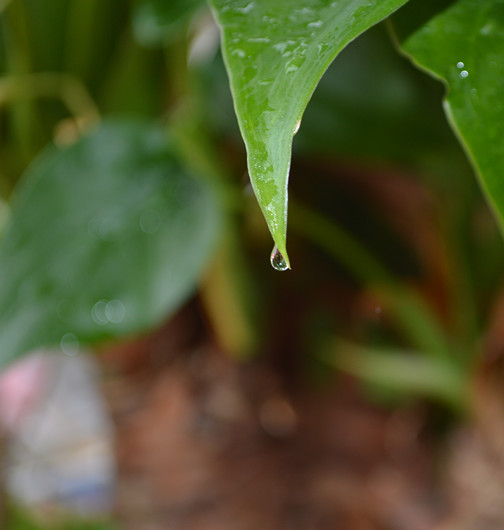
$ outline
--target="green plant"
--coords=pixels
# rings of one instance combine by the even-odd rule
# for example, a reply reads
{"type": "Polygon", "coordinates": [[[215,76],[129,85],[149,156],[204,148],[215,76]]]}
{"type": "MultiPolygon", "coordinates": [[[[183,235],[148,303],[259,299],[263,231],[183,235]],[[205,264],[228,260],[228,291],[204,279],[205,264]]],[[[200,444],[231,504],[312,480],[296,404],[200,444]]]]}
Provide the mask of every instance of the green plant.
{"type": "Polygon", "coordinates": [[[115,526],[108,522],[104,521],[95,521],[65,518],[57,525],[45,523],[40,521],[34,520],[33,516],[18,506],[9,504],[4,522],[7,520],[10,526],[19,530],[114,530],[115,526]]]}
{"type": "MultiPolygon", "coordinates": [[[[253,353],[272,313],[263,310],[273,299],[257,286],[272,282],[249,263],[254,243],[244,242],[246,230],[262,243],[265,239],[236,176],[244,167],[220,56],[212,53],[212,25],[202,1],[139,0],[126,5],[118,0],[47,0],[35,2],[10,1],[1,5],[0,94],[2,140],[0,178],[5,210],[11,209],[0,247],[0,363],[5,364],[36,347],[58,345],[69,355],[102,341],[152,329],[184,302],[200,283],[205,306],[221,343],[239,357],[253,353]],[[52,139],[59,145],[48,148],[32,162],[39,150],[52,139]],[[15,185],[11,206],[5,201],[15,185]],[[30,165],[18,186],[17,178],[30,165]]],[[[502,258],[501,244],[491,223],[484,239],[468,238],[473,212],[480,207],[468,166],[439,114],[441,92],[437,84],[416,72],[393,52],[383,26],[370,29],[383,19],[401,52],[447,84],[445,107],[451,125],[465,149],[500,224],[504,205],[500,173],[504,167],[501,133],[502,56],[504,51],[504,3],[499,0],[458,0],[451,2],[416,0],[304,0],[211,0],[210,5],[222,31],[222,48],[255,194],[275,243],[272,264],[280,271],[291,267],[287,249],[287,186],[293,138],[299,128],[298,150],[314,163],[324,153],[337,153],[347,160],[376,160],[428,175],[422,186],[436,190],[445,201],[441,215],[452,277],[445,279],[444,320],[424,292],[368,246],[369,240],[392,241],[377,223],[365,238],[352,229],[371,209],[362,208],[346,221],[322,207],[328,198],[319,193],[320,205],[298,200],[291,205],[290,225],[295,235],[334,260],[363,290],[388,306],[392,331],[362,348],[337,339],[337,348],[324,345],[321,357],[368,380],[434,396],[457,408],[464,407],[464,394],[489,302],[477,297],[496,289],[502,258]],[[313,95],[313,102],[303,114],[317,84],[338,53],[364,32],[337,60],[313,95]],[[410,364],[418,377],[404,381],[398,375],[410,364]],[[405,348],[390,349],[399,334],[405,348]],[[475,248],[482,262],[471,262],[475,248]],[[421,370],[415,356],[423,355],[421,370]]],[[[316,174],[306,194],[317,194],[316,174]]]]}

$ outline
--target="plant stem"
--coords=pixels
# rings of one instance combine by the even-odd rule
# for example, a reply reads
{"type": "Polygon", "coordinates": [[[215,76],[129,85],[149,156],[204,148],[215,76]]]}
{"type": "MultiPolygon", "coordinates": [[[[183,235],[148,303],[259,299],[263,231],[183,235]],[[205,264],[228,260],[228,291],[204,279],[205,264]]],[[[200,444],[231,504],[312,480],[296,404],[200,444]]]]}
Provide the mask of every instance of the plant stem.
{"type": "Polygon", "coordinates": [[[17,101],[45,97],[60,99],[68,109],[81,129],[85,130],[96,124],[99,120],[100,116],[97,108],[83,84],[78,81],[75,77],[62,73],[45,72],[45,73],[30,74],[0,78],[0,106],[17,101]]]}
{"type": "Polygon", "coordinates": [[[12,0],[0,0],[0,13],[6,9],[6,8],[12,0]]]}
{"type": "Polygon", "coordinates": [[[92,67],[93,53],[96,47],[96,37],[93,33],[94,27],[96,23],[96,14],[99,7],[106,2],[98,0],[75,0],[69,4],[69,9],[67,19],[67,25],[65,57],[65,70],[88,81],[89,73],[92,67]]]}
{"type": "MultiPolygon", "coordinates": [[[[13,1],[3,5],[5,12],[0,19],[2,26],[3,43],[5,51],[7,71],[12,75],[24,75],[31,71],[31,49],[29,35],[22,1],[13,1]]],[[[34,136],[33,120],[35,111],[32,101],[25,101],[12,106],[9,110],[15,142],[19,147],[23,158],[29,159],[34,136]]]]}

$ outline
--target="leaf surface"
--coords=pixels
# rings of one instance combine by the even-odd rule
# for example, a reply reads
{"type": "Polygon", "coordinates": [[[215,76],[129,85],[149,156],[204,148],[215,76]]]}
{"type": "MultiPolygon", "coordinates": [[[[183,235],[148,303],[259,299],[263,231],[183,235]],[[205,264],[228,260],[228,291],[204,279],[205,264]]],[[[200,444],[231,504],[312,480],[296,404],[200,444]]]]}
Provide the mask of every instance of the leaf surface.
{"type": "Polygon", "coordinates": [[[211,191],[180,164],[162,129],[144,123],[130,122],[108,122],[67,149],[62,150],[51,147],[41,154],[28,170],[13,201],[11,221],[0,244],[0,366],[37,347],[59,345],[67,353],[76,353],[80,344],[92,344],[101,340],[141,332],[158,324],[184,301],[192,290],[211,251],[218,232],[218,209],[211,191]]]}
{"type": "Polygon", "coordinates": [[[426,8],[421,2],[411,3],[408,10],[393,22],[403,50],[417,65],[445,83],[447,90],[444,106],[449,121],[470,158],[502,230],[504,215],[504,61],[504,0],[458,0],[442,10],[437,6],[437,13],[418,27],[410,27],[415,13],[426,8]]]}
{"type": "Polygon", "coordinates": [[[287,188],[291,154],[292,139],[313,91],[322,75],[341,49],[361,33],[387,16],[404,4],[408,0],[306,0],[300,3],[289,0],[210,0],[222,31],[222,48],[229,75],[237,117],[247,150],[248,168],[253,187],[273,238],[277,247],[289,263],[286,251],[287,207],[287,188]]]}

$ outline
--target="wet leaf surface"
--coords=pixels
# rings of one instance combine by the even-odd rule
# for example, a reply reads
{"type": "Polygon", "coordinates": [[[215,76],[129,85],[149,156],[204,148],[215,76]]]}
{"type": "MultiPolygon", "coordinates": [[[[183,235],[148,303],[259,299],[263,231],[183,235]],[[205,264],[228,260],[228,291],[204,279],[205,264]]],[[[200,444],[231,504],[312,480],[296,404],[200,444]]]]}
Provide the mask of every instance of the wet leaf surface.
{"type": "Polygon", "coordinates": [[[276,245],[289,266],[286,248],[287,214],[287,188],[292,140],[313,91],[322,75],[341,49],[361,33],[384,18],[404,4],[407,0],[370,1],[358,0],[342,0],[330,2],[317,0],[294,4],[287,0],[272,2],[265,0],[210,0],[222,30],[222,44],[239,124],[247,148],[249,173],[257,197],[276,245]]]}
{"type": "Polygon", "coordinates": [[[447,90],[444,106],[449,121],[471,160],[485,192],[501,226],[504,215],[504,187],[501,170],[504,166],[504,148],[502,142],[504,135],[504,66],[502,59],[504,52],[504,2],[489,0],[460,0],[447,7],[443,1],[444,11],[436,6],[435,15],[419,26],[411,28],[411,20],[418,19],[413,15],[426,9],[420,2],[413,3],[393,22],[403,49],[417,65],[445,83],[447,90]]]}
{"type": "Polygon", "coordinates": [[[162,129],[141,123],[113,122],[104,124],[69,148],[61,150],[50,147],[30,167],[13,202],[11,222],[0,246],[0,363],[3,364],[36,347],[58,345],[67,354],[76,354],[81,346],[105,339],[142,331],[157,324],[184,301],[195,285],[199,274],[212,248],[218,229],[218,212],[213,196],[207,187],[190,175],[180,164],[162,129]]]}

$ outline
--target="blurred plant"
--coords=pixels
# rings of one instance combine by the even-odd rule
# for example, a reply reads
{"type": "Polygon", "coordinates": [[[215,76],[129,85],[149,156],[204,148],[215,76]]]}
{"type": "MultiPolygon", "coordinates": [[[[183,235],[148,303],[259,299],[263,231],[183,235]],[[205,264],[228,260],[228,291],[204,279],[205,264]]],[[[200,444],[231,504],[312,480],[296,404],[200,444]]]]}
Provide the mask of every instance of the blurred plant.
{"type": "Polygon", "coordinates": [[[105,521],[101,521],[81,520],[65,518],[55,526],[54,523],[48,524],[38,520],[18,506],[10,505],[7,511],[6,517],[3,521],[8,521],[10,527],[19,530],[114,530],[115,526],[105,521]]]}
{"type": "Polygon", "coordinates": [[[2,211],[9,211],[0,248],[0,362],[4,364],[38,347],[56,345],[69,356],[105,340],[137,334],[158,326],[199,288],[201,300],[220,345],[231,354],[243,358],[258,353],[282,327],[279,320],[293,317],[292,295],[286,296],[286,280],[303,301],[302,325],[288,330],[312,351],[311,364],[327,363],[381,387],[431,397],[458,411],[467,409],[467,394],[492,297],[499,284],[504,257],[500,237],[474,185],[471,168],[441,115],[439,84],[418,72],[392,49],[390,31],[401,51],[451,88],[444,105],[500,222],[504,203],[499,176],[504,164],[501,144],[504,25],[503,3],[497,0],[411,1],[384,25],[370,28],[399,9],[407,0],[318,2],[211,0],[211,6],[222,32],[222,47],[241,133],[244,139],[252,185],[276,245],[276,268],[291,267],[286,250],[287,186],[293,136],[297,131],[290,223],[300,275],[271,279],[255,259],[269,244],[248,189],[243,190],[244,157],[218,44],[218,32],[206,6],[200,1],[140,0],[128,3],[117,0],[14,0],[0,5],[0,143],[2,211]]]}

